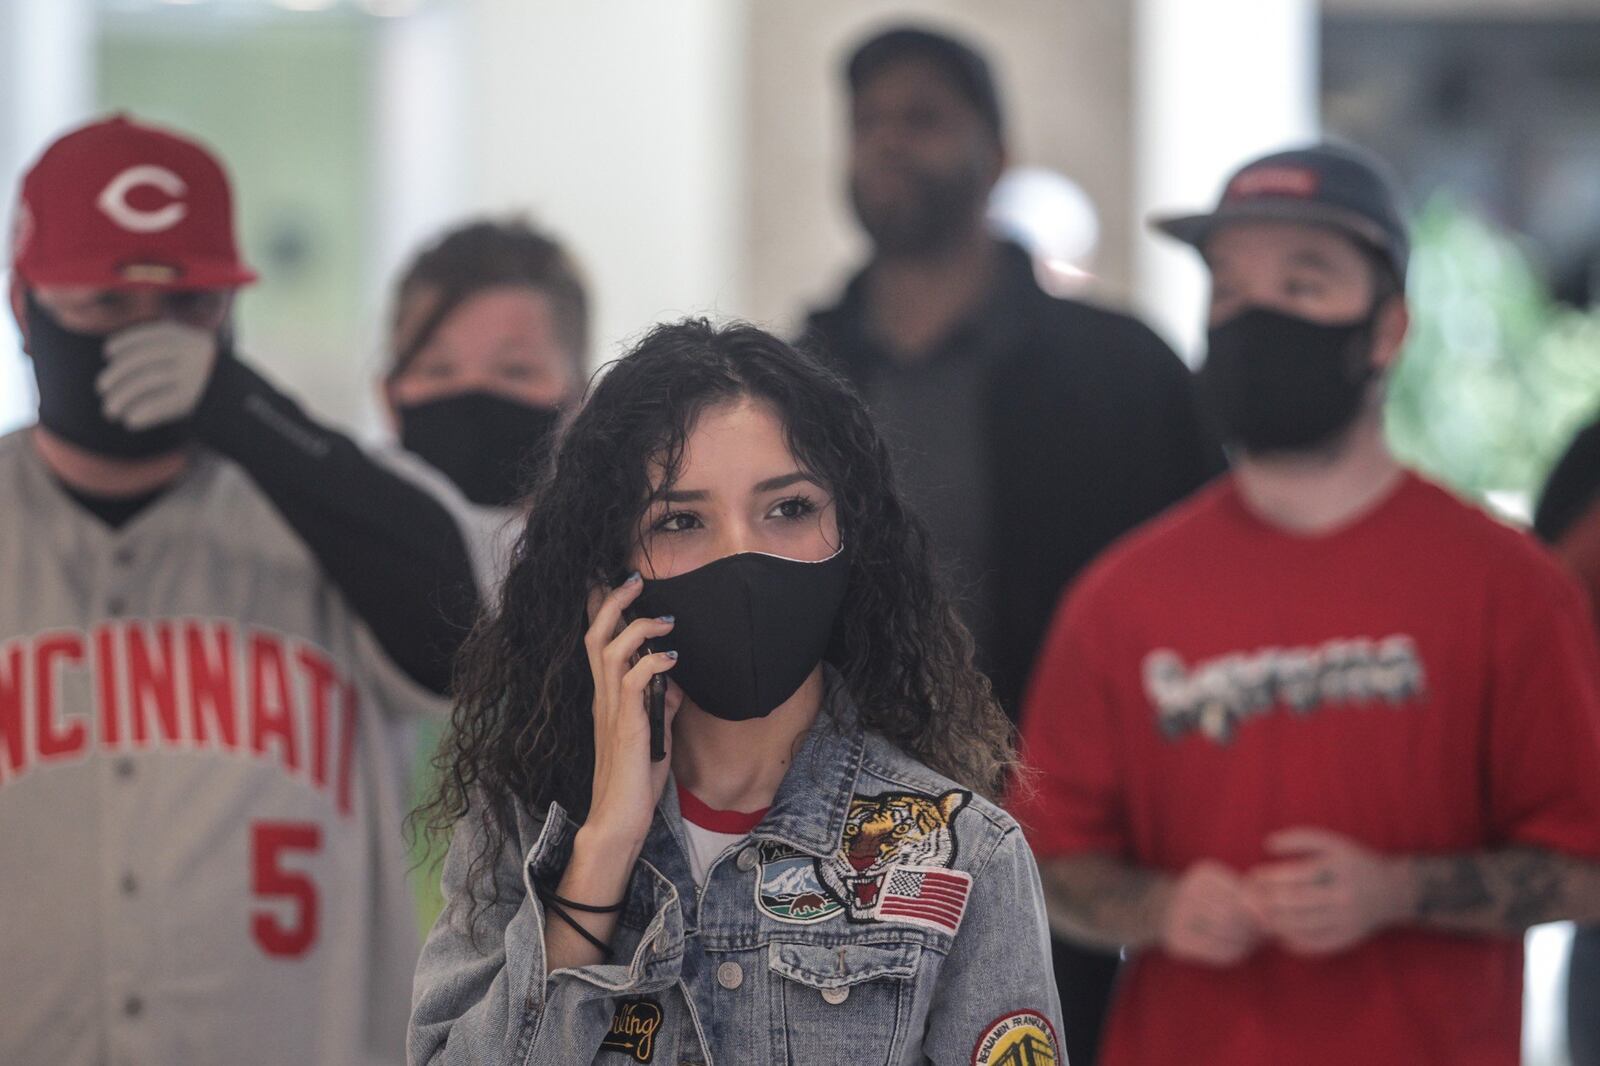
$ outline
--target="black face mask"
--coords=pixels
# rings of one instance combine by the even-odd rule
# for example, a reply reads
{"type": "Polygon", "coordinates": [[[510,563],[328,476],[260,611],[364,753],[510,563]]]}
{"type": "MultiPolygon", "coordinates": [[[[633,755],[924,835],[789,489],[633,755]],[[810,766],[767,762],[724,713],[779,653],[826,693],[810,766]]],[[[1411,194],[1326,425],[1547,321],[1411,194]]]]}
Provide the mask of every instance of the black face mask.
{"type": "Polygon", "coordinates": [[[650,642],[654,651],[678,650],[681,659],[668,675],[699,708],[720,719],[736,721],[765,717],[792,696],[823,657],[849,580],[849,554],[842,548],[824,561],[808,562],[751,552],[731,555],[675,577],[647,581],[632,607],[635,616],[675,616],[673,632],[650,642]]]}
{"type": "Polygon", "coordinates": [[[1209,330],[1208,355],[1196,378],[1199,396],[1225,441],[1253,454],[1310,451],[1333,440],[1355,420],[1376,370],[1370,360],[1370,345],[1377,308],[1355,322],[1328,325],[1261,308],[1250,308],[1209,330]]]}
{"type": "Polygon", "coordinates": [[[469,500],[484,506],[505,507],[517,501],[527,478],[543,461],[561,414],[558,409],[532,406],[489,392],[466,392],[399,409],[400,444],[448,476],[469,500]]]}
{"type": "Polygon", "coordinates": [[[173,452],[183,447],[193,436],[192,420],[184,419],[135,432],[104,418],[96,381],[107,365],[104,350],[107,335],[80,333],[66,329],[29,294],[26,299],[27,343],[39,391],[39,423],[65,441],[100,455],[129,459],[147,458],[173,452]]]}

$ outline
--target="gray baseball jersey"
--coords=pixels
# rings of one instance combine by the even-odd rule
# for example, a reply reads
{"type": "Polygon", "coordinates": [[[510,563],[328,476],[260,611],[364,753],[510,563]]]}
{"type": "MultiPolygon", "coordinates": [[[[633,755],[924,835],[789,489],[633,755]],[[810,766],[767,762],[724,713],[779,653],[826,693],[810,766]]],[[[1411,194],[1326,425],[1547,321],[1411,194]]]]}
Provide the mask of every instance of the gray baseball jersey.
{"type": "Polygon", "coordinates": [[[0,1064],[70,1066],[104,1063],[349,1064],[401,1061],[417,945],[401,827],[411,715],[441,712],[442,704],[393,667],[280,515],[238,466],[203,449],[177,485],[120,529],[111,529],[73,502],[48,474],[22,430],[0,440],[0,898],[0,1064]]]}

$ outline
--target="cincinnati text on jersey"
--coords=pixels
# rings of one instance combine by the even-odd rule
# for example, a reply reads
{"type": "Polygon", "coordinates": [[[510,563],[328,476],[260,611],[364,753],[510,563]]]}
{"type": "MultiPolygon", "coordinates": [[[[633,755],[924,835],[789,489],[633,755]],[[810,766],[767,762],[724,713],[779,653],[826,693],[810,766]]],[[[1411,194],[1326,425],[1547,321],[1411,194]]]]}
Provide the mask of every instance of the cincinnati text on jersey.
{"type": "Polygon", "coordinates": [[[351,813],[358,699],[356,687],[316,647],[272,632],[217,619],[177,618],[102,623],[87,631],[67,628],[41,632],[0,643],[0,787],[33,770],[102,753],[155,750],[222,751],[274,762],[318,790],[332,790],[342,815],[351,813]],[[69,690],[85,694],[86,706],[66,695],[69,690]]]}

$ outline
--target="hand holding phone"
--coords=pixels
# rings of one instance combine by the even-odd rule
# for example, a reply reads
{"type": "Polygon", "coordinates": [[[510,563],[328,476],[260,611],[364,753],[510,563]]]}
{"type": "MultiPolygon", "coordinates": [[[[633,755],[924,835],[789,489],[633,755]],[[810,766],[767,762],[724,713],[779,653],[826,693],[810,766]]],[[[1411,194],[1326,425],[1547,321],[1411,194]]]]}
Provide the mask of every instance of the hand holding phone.
{"type": "Polygon", "coordinates": [[[631,608],[643,585],[640,576],[633,573],[617,587],[592,589],[587,609],[590,622],[584,641],[594,679],[595,770],[594,793],[589,821],[628,839],[646,830],[667,775],[665,731],[670,703],[661,675],[676,665],[676,653],[654,648],[674,629],[671,617],[639,617],[631,608]],[[641,710],[646,711],[646,723],[638,721],[641,710]]]}

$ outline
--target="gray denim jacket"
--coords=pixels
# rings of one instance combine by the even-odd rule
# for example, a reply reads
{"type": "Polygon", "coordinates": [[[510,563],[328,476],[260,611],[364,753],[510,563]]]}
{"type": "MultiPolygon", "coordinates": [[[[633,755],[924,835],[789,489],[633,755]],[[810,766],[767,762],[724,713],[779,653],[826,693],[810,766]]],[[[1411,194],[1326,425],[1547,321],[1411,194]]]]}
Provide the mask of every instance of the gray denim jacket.
{"type": "Polygon", "coordinates": [[[476,947],[465,929],[467,867],[482,842],[475,816],[459,822],[442,874],[446,908],[427,939],[416,975],[407,1053],[411,1064],[695,1064],[699,1066],[798,1066],[851,1063],[1043,1066],[1064,1062],[1043,898],[1036,864],[1015,822],[1000,809],[934,773],[858,725],[849,700],[831,677],[826,707],[799,750],[766,816],[747,841],[715,859],[698,891],[690,873],[674,786],[669,781],[635,869],[608,963],[545,973],[544,912],[531,886],[558,882],[577,827],[557,805],[542,819],[519,814],[519,840],[508,842],[496,869],[500,901],[479,917],[476,947]]]}

